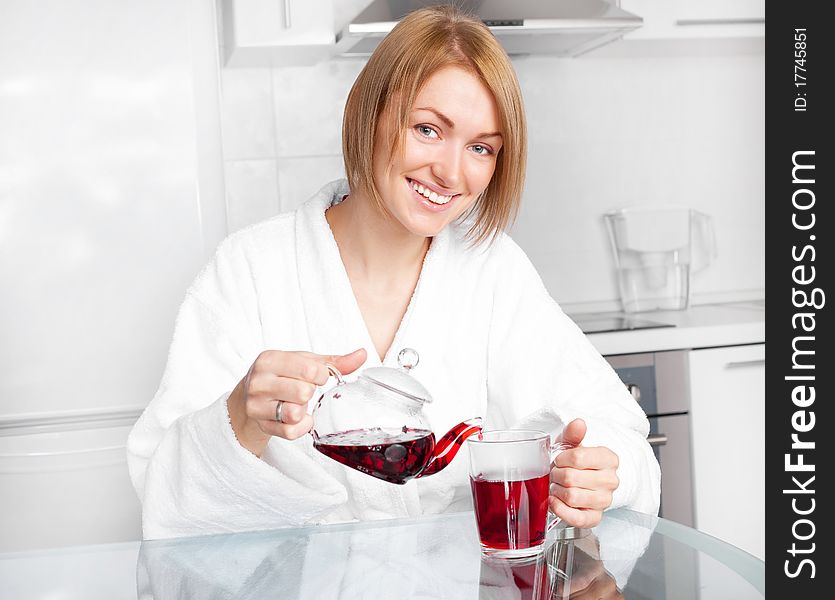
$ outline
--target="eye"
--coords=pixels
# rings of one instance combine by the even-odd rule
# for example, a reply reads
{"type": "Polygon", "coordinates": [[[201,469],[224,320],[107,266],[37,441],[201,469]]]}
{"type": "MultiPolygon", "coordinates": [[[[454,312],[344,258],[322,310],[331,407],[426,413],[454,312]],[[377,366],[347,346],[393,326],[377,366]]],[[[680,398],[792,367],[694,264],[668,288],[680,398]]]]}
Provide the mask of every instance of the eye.
{"type": "Polygon", "coordinates": [[[471,147],[474,152],[479,155],[484,156],[492,154],[492,149],[483,145],[477,144],[471,147]]]}
{"type": "Polygon", "coordinates": [[[435,129],[430,126],[421,124],[415,126],[415,130],[422,136],[428,138],[437,138],[438,135],[435,129]]]}

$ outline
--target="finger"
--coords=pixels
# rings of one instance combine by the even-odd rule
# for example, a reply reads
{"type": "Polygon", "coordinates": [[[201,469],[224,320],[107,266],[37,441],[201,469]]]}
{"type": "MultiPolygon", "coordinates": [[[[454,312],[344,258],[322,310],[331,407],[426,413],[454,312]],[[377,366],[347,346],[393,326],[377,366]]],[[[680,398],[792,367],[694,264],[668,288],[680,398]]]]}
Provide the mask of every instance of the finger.
{"type": "Polygon", "coordinates": [[[333,363],[341,373],[346,374],[352,373],[366,362],[367,358],[367,352],[363,347],[348,354],[335,357],[333,363]]]}
{"type": "MultiPolygon", "coordinates": [[[[246,404],[246,411],[247,417],[256,421],[275,421],[278,414],[277,406],[279,401],[273,399],[265,400],[248,398],[246,404]]],[[[298,404],[290,402],[282,402],[280,415],[282,423],[289,424],[295,424],[301,422],[307,414],[307,404],[298,404]]]]}
{"type": "MultiPolygon", "coordinates": [[[[298,352],[297,354],[315,361],[324,366],[329,363],[337,368],[341,374],[348,374],[353,372],[364,364],[367,358],[367,353],[364,348],[360,348],[350,353],[343,355],[325,355],[308,352],[298,352]]],[[[322,386],[324,382],[318,384],[322,386]]]]}
{"type": "Polygon", "coordinates": [[[259,427],[267,434],[290,440],[298,439],[308,433],[313,428],[313,418],[309,415],[305,415],[298,423],[280,423],[274,420],[270,420],[258,421],[259,427]]]}
{"type": "Polygon", "coordinates": [[[604,510],[610,506],[612,502],[612,491],[596,489],[587,489],[575,487],[564,487],[558,484],[552,483],[549,489],[550,495],[558,498],[565,504],[573,508],[599,510],[604,510]]]}
{"type": "Polygon", "coordinates": [[[558,517],[568,525],[583,528],[589,528],[594,527],[599,524],[602,518],[602,511],[590,509],[578,509],[568,506],[558,498],[554,496],[549,496],[549,508],[553,514],[558,517]]]}
{"type": "Polygon", "coordinates": [[[307,405],[292,404],[288,402],[283,402],[280,411],[281,422],[285,424],[292,425],[302,423],[308,415],[307,409],[307,405]]]}
{"type": "MultiPolygon", "coordinates": [[[[255,400],[268,401],[279,400],[296,404],[306,404],[311,400],[316,390],[316,385],[307,381],[269,374],[261,374],[251,379],[247,391],[247,397],[255,400]]],[[[250,416],[258,417],[258,413],[250,416]]]]}
{"type": "Polygon", "coordinates": [[[559,437],[558,440],[570,446],[579,446],[582,442],[587,432],[587,428],[584,420],[579,418],[573,420],[566,425],[559,437]]]}
{"type": "Polygon", "coordinates": [[[555,484],[568,488],[583,488],[589,490],[603,489],[613,491],[619,486],[619,479],[614,469],[597,470],[554,467],[550,473],[550,481],[555,484]]]}
{"type": "Polygon", "coordinates": [[[590,469],[594,470],[615,469],[619,466],[619,460],[617,454],[605,447],[576,447],[561,451],[554,459],[553,464],[558,467],[569,467],[577,469],[590,469]]]}
{"type": "Polygon", "coordinates": [[[295,379],[321,385],[326,383],[330,374],[322,360],[312,353],[292,351],[288,352],[275,350],[269,350],[261,353],[256,361],[253,377],[268,374],[295,379]]]}
{"type": "Polygon", "coordinates": [[[329,363],[336,367],[342,375],[351,373],[363,365],[366,361],[367,357],[367,353],[364,348],[360,348],[350,353],[342,355],[322,355],[311,353],[302,353],[307,356],[322,363],[329,363]]]}
{"type": "Polygon", "coordinates": [[[259,420],[272,421],[278,421],[285,424],[294,425],[302,422],[308,414],[307,409],[307,405],[301,405],[288,402],[279,402],[273,401],[269,403],[269,408],[263,416],[258,417],[259,420]]]}

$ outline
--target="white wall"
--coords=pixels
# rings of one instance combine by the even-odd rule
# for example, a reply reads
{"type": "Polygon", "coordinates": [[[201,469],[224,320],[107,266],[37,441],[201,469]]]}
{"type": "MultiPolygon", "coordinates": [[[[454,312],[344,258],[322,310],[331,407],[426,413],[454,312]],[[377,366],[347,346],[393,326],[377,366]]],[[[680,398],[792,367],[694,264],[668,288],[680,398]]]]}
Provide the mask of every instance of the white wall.
{"type": "Polygon", "coordinates": [[[150,0],[139,3],[122,0],[0,0],[0,321],[0,416],[146,405],[156,389],[172,332],[174,316],[186,286],[225,231],[222,179],[214,177],[221,165],[214,12],[198,0],[150,0]]]}
{"type": "MultiPolygon", "coordinates": [[[[674,53],[662,43],[641,46],[641,52],[603,52],[572,59],[541,57],[514,58],[528,111],[530,142],[528,178],[522,213],[512,233],[532,258],[552,294],[569,310],[618,309],[618,297],[608,243],[601,216],[608,209],[637,204],[683,204],[711,214],[715,221],[719,260],[693,279],[694,302],[761,297],[764,287],[764,58],[761,40],[702,54],[709,44],[674,53]]],[[[349,88],[365,62],[358,59],[337,59],[309,67],[221,69],[225,167],[230,230],[298,205],[329,179],[342,176],[340,133],[342,111],[349,88]]]]}

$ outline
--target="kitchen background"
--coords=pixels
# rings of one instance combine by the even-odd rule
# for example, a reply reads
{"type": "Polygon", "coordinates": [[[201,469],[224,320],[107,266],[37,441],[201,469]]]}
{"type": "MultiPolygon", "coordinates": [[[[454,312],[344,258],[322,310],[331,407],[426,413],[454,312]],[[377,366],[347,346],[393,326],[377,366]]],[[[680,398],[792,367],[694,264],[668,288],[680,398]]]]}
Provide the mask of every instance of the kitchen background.
{"type": "MultiPolygon", "coordinates": [[[[138,507],[124,466],[124,439],[131,424],[154,393],[162,371],[176,313],[187,285],[224,235],[247,224],[299,205],[324,183],[341,175],[340,126],[345,96],[365,60],[336,58],[305,66],[224,66],[220,0],[44,0],[37,2],[0,0],[0,387],[0,550],[138,538],[138,507]]],[[[762,299],[764,290],[764,56],[762,27],[737,18],[677,27],[670,12],[700,4],[699,11],[762,10],[762,2],[699,3],[634,0],[620,5],[644,18],[644,26],[626,38],[576,58],[514,57],[528,112],[530,143],[528,176],[522,212],[512,234],[536,264],[551,294],[571,313],[618,309],[618,289],[601,213],[613,208],[643,204],[688,206],[714,216],[718,258],[692,281],[693,304],[762,299]]],[[[333,2],[332,22],[338,30],[369,2],[333,2]]]]}

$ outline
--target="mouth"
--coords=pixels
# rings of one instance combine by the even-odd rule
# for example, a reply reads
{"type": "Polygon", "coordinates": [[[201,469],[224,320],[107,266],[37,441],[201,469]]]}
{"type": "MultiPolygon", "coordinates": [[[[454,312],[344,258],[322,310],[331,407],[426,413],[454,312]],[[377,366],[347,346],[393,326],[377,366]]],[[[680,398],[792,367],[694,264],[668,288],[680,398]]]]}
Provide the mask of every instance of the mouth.
{"type": "Polygon", "coordinates": [[[407,183],[412,190],[426,200],[437,206],[444,206],[460,195],[461,194],[456,194],[444,195],[422,183],[407,177],[406,179],[407,183]]]}

